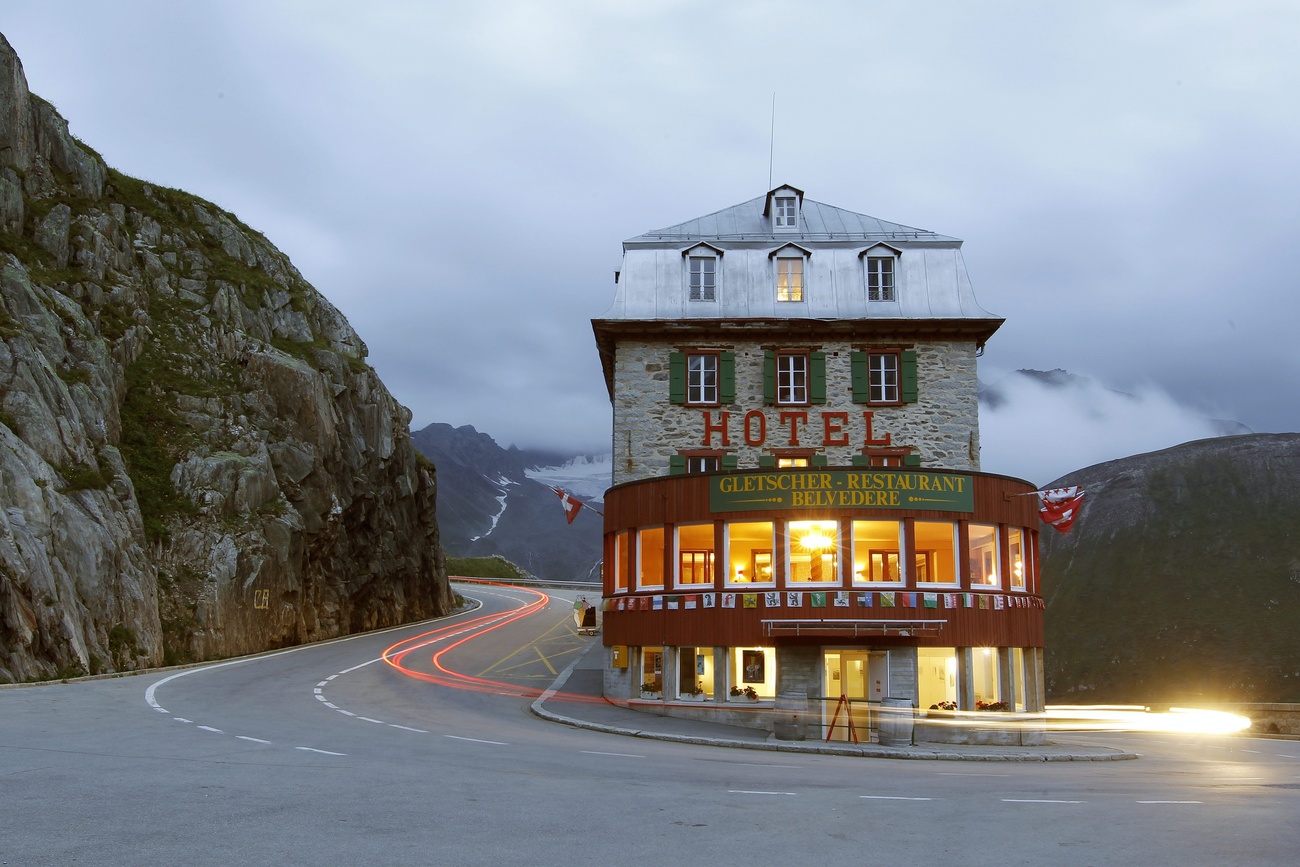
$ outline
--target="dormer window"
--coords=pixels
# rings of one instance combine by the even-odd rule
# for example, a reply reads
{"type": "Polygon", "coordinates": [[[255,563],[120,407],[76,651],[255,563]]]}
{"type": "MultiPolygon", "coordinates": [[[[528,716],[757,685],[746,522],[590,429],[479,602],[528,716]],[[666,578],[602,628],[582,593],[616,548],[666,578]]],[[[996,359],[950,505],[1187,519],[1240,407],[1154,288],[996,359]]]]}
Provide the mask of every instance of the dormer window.
{"type": "Polygon", "coordinates": [[[781,302],[803,302],[804,298],[806,264],[810,251],[795,244],[787,244],[768,254],[773,261],[776,283],[776,301],[781,302]]]}
{"type": "Polygon", "coordinates": [[[896,276],[896,261],[901,251],[896,248],[883,244],[879,244],[859,254],[863,262],[868,302],[892,302],[897,300],[895,274],[896,276]]]}
{"type": "Polygon", "coordinates": [[[716,258],[709,256],[690,256],[689,261],[689,300],[694,301],[716,301],[716,258]]]}
{"type": "Polygon", "coordinates": [[[894,259],[890,257],[871,256],[866,258],[867,270],[868,301],[896,301],[894,290],[894,259]]]}
{"type": "Polygon", "coordinates": [[[793,230],[797,229],[798,218],[797,207],[797,199],[793,196],[777,196],[774,200],[774,228],[778,229],[793,230]]]}
{"type": "Polygon", "coordinates": [[[803,301],[803,259],[792,257],[780,257],[775,260],[777,269],[777,301],[803,301]]]}
{"type": "Polygon", "coordinates": [[[686,289],[688,300],[694,302],[716,302],[717,296],[718,265],[723,252],[718,248],[706,243],[700,243],[682,252],[685,268],[686,289]]]}
{"type": "Polygon", "coordinates": [[[770,225],[773,232],[799,232],[803,191],[787,185],[770,190],[766,197],[763,215],[770,220],[770,225]]]}

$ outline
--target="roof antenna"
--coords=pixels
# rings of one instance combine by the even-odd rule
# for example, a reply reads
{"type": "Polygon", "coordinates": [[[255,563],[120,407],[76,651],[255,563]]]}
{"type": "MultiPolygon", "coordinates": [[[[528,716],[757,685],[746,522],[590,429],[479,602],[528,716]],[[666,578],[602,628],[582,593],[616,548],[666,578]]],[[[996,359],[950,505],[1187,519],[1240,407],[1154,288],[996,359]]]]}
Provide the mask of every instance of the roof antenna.
{"type": "Polygon", "coordinates": [[[772,99],[771,122],[769,141],[770,148],[769,153],[769,176],[768,189],[772,190],[773,166],[774,142],[775,108],[776,96],[776,92],[774,91],[772,99]]]}

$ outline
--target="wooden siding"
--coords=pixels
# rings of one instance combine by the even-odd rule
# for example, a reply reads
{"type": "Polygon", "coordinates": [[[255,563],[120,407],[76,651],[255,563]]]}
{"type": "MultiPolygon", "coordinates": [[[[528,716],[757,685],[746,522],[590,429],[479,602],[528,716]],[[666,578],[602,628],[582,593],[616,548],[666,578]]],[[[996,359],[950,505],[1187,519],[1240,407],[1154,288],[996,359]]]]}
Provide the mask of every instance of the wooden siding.
{"type": "Polygon", "coordinates": [[[760,607],[756,608],[626,611],[611,610],[603,612],[603,639],[605,645],[667,646],[719,646],[732,647],[807,644],[823,646],[1022,647],[1043,647],[1043,611],[1038,608],[891,608],[851,606],[847,608],[763,608],[760,593],[760,607]],[[936,634],[902,636],[853,636],[851,631],[833,631],[803,636],[767,635],[762,620],[793,620],[823,619],[827,621],[878,620],[946,621],[936,634]]]}
{"type": "MultiPolygon", "coordinates": [[[[613,594],[613,569],[606,569],[605,595],[612,600],[663,596],[663,610],[606,610],[603,615],[603,640],[606,645],[659,646],[740,646],[806,644],[825,646],[1043,647],[1043,614],[1038,569],[1037,500],[1029,483],[1008,477],[966,472],[974,483],[973,512],[921,510],[832,508],[711,513],[709,507],[710,474],[672,476],[627,483],[607,491],[605,509],[607,562],[612,562],[614,532],[644,527],[665,527],[664,590],[613,594]],[[835,520],[844,522],[856,519],[924,520],[991,523],[1025,529],[1026,593],[1012,593],[970,583],[965,575],[961,588],[918,586],[877,588],[787,585],[782,556],[773,557],[776,587],[724,587],[726,558],[722,543],[723,521],[835,520]],[[674,561],[671,527],[676,524],[715,521],[715,581],[710,584],[673,587],[674,561]],[[921,635],[859,636],[832,630],[816,635],[767,635],[762,620],[913,620],[946,621],[938,632],[921,635]],[[827,607],[782,607],[763,608],[763,592],[779,591],[784,604],[786,591],[827,592],[827,607]],[[667,609],[667,598],[712,592],[719,607],[667,609]],[[989,608],[943,608],[945,593],[989,595],[989,608]],[[720,608],[722,592],[758,593],[760,608],[720,608]],[[880,607],[878,593],[917,593],[917,607],[880,607]],[[993,595],[1029,599],[1031,607],[993,608],[993,595]],[[830,601],[839,589],[850,593],[850,607],[834,607],[830,601]],[[922,592],[940,593],[938,608],[921,607],[922,592]],[[873,592],[876,606],[858,606],[858,593],[873,592]]],[[[1009,581],[1005,531],[999,540],[1004,589],[1009,581]]],[[[966,525],[960,524],[958,561],[965,561],[966,525]]],[[[775,550],[783,552],[785,545],[779,522],[775,550]]],[[[824,468],[783,472],[818,472],[824,468]]],[[[927,474],[947,471],[923,469],[927,474]]]]}

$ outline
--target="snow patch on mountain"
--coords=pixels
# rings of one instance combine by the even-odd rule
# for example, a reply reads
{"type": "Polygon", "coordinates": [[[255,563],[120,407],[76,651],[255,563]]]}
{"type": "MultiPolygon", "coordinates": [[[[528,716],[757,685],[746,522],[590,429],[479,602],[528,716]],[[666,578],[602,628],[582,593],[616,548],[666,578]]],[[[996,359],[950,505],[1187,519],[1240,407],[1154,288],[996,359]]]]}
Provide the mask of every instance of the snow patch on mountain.
{"type": "Polygon", "coordinates": [[[525,470],[527,477],[536,482],[568,491],[585,502],[602,502],[605,490],[609,487],[612,479],[612,454],[591,456],[579,455],[559,466],[530,468],[525,470]]]}
{"type": "Polygon", "coordinates": [[[495,498],[500,508],[492,518],[490,527],[486,532],[480,535],[471,537],[470,542],[477,541],[491,534],[496,528],[507,507],[509,492],[508,487],[518,483],[500,474],[495,480],[487,476],[483,477],[496,485],[501,493],[495,498]]]}

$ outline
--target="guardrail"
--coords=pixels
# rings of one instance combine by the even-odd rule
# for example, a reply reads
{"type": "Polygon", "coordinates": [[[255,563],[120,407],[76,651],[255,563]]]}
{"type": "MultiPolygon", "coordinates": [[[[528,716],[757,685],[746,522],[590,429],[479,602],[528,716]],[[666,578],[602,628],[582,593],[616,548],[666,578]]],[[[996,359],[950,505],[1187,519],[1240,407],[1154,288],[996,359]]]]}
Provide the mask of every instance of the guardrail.
{"type": "Polygon", "coordinates": [[[485,583],[557,589],[565,589],[572,588],[590,592],[600,592],[603,586],[600,582],[584,582],[576,581],[570,582],[520,578],[516,579],[471,577],[467,576],[454,576],[448,575],[448,581],[454,581],[476,583],[485,583]]]}

